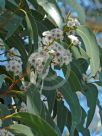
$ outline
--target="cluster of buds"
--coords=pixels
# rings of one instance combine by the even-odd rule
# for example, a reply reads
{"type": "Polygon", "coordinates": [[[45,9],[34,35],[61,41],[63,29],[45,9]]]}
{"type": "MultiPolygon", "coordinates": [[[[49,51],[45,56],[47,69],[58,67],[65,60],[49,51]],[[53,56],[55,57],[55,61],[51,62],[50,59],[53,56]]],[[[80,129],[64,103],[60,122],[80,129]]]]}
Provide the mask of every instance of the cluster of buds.
{"type": "Polygon", "coordinates": [[[66,25],[69,29],[69,30],[66,34],[72,45],[76,46],[81,44],[81,43],[77,36],[75,36],[75,31],[74,31],[79,25],[80,27],[80,22],[76,19],[78,18],[70,18],[67,20],[67,24],[66,25]]]}
{"type": "Polygon", "coordinates": [[[68,35],[69,40],[70,38],[71,44],[72,44],[76,46],[81,44],[81,43],[78,38],[77,36],[73,35],[68,35]]]}
{"type": "Polygon", "coordinates": [[[68,49],[67,50],[60,44],[56,42],[52,42],[54,43],[52,44],[48,47],[49,52],[52,52],[54,56],[53,61],[54,63],[59,65],[62,66],[63,64],[68,65],[72,60],[72,55],[68,49]]]}
{"type": "Polygon", "coordinates": [[[72,28],[72,29],[77,27],[80,26],[80,23],[77,18],[69,18],[67,21],[67,27],[72,28]]]}
{"type": "Polygon", "coordinates": [[[43,50],[39,52],[35,52],[30,55],[32,56],[30,56],[28,61],[29,63],[35,70],[39,76],[43,76],[44,75],[42,74],[47,75],[49,71],[49,66],[47,67],[45,73],[43,73],[44,71],[45,65],[47,62],[49,58],[49,54],[45,51],[43,50]]]}
{"type": "Polygon", "coordinates": [[[19,54],[18,50],[15,50],[11,49],[7,54],[8,59],[9,59],[7,64],[6,65],[6,70],[14,73],[15,76],[17,76],[21,74],[22,72],[22,61],[20,57],[20,52],[19,54]]]}
{"type": "Polygon", "coordinates": [[[43,32],[43,36],[44,36],[42,39],[42,43],[45,45],[49,45],[50,44],[54,41],[58,40],[62,41],[64,37],[63,36],[63,31],[61,29],[57,28],[53,29],[51,31],[47,31],[43,32]]]}

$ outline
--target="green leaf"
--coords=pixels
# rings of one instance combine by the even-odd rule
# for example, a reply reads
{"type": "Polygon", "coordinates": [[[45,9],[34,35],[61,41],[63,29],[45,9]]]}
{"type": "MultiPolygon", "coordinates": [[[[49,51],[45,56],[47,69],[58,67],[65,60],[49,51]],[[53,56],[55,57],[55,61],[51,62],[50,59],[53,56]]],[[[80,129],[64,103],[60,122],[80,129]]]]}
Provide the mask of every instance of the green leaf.
{"type": "Polygon", "coordinates": [[[31,128],[21,124],[13,124],[15,125],[11,125],[9,128],[11,132],[12,131],[15,135],[16,134],[20,136],[29,136],[27,135],[31,136],[35,136],[34,135],[31,129],[31,128]]]}
{"type": "MultiPolygon", "coordinates": [[[[5,116],[10,114],[10,111],[9,111],[7,106],[3,104],[0,104],[0,118],[4,117],[5,116]]],[[[11,124],[12,123],[11,119],[7,119],[9,120],[3,120],[2,123],[2,127],[5,127],[11,124]]]]}
{"type": "Polygon", "coordinates": [[[45,18],[45,13],[43,16],[41,12],[32,10],[33,11],[31,11],[34,18],[36,22],[38,29],[39,35],[43,36],[42,35],[42,33],[45,31],[47,31],[56,27],[55,26],[50,20],[47,19],[49,18],[45,18]]]}
{"type": "Polygon", "coordinates": [[[54,4],[50,2],[47,1],[49,0],[37,0],[38,4],[43,7],[46,12],[46,14],[47,12],[50,17],[51,17],[58,27],[62,28],[63,24],[63,21],[61,16],[55,4],[54,4]]]}
{"type": "Polygon", "coordinates": [[[100,72],[99,75],[99,81],[102,82],[102,72],[100,72]]]}
{"type": "Polygon", "coordinates": [[[71,135],[72,136],[74,135],[74,131],[76,127],[80,122],[81,120],[81,108],[79,103],[78,98],[74,91],[73,92],[68,82],[66,82],[61,88],[60,86],[60,91],[64,97],[66,101],[69,105],[71,110],[72,117],[72,121],[71,132],[70,131],[71,135]]]}
{"type": "Polygon", "coordinates": [[[28,90],[27,93],[27,108],[30,114],[31,113],[38,115],[41,115],[42,107],[42,102],[41,102],[39,93],[37,89],[35,89],[34,85],[31,85],[28,90]]]}
{"type": "Polygon", "coordinates": [[[0,0],[0,9],[2,9],[2,11],[5,7],[5,0],[0,0]]]}
{"type": "Polygon", "coordinates": [[[28,34],[29,32],[29,37],[30,41],[29,41],[31,45],[30,46],[30,53],[35,51],[33,50],[38,48],[38,31],[36,22],[33,16],[28,12],[26,12],[26,11],[21,9],[21,10],[25,15],[25,19],[27,24],[28,34]]]}
{"type": "Polygon", "coordinates": [[[33,85],[31,85],[28,90],[27,93],[27,106],[28,112],[33,114],[38,115],[42,117],[44,119],[54,128],[56,128],[56,130],[59,134],[60,135],[59,129],[58,128],[52,119],[45,105],[41,100],[41,95],[40,97],[39,90],[33,85]]]}
{"type": "Polygon", "coordinates": [[[85,45],[87,55],[89,56],[90,60],[90,66],[93,77],[94,76],[96,75],[97,71],[99,71],[100,65],[99,50],[97,43],[97,42],[94,35],[89,29],[84,26],[79,26],[77,30],[77,32],[82,39],[85,45]]]}
{"type": "Polygon", "coordinates": [[[58,101],[57,104],[57,124],[61,132],[62,133],[67,121],[67,110],[65,106],[64,107],[64,102],[62,101],[58,101]]]}
{"type": "Polygon", "coordinates": [[[49,133],[49,136],[58,136],[55,130],[44,120],[38,116],[33,114],[26,113],[20,112],[22,113],[17,113],[12,115],[12,117],[20,121],[31,128],[33,130],[37,131],[39,135],[44,136],[48,136],[49,133]]]}
{"type": "Polygon", "coordinates": [[[80,22],[84,24],[85,22],[85,17],[86,19],[84,9],[78,4],[76,0],[66,0],[67,3],[65,4],[69,4],[74,11],[76,11],[80,20],[80,22]]]}
{"type": "Polygon", "coordinates": [[[74,71],[70,70],[70,74],[68,80],[71,87],[74,91],[81,91],[81,87],[82,89],[80,81],[76,74],[75,75],[74,71]]]}
{"type": "Polygon", "coordinates": [[[101,120],[101,125],[102,123],[102,107],[99,100],[98,99],[97,104],[99,108],[99,112],[101,120]]]}
{"type": "Polygon", "coordinates": [[[34,8],[38,8],[37,0],[29,0],[29,2],[31,2],[34,7],[34,8]]]}
{"type": "Polygon", "coordinates": [[[21,17],[14,14],[14,16],[13,14],[11,19],[5,27],[5,30],[8,32],[6,37],[5,40],[6,40],[14,34],[14,33],[17,29],[21,23],[22,22],[22,18],[21,17]]]}
{"type": "Polygon", "coordinates": [[[23,40],[21,39],[22,38],[17,35],[16,35],[14,36],[13,36],[7,40],[7,43],[9,47],[14,47],[19,50],[20,53],[22,58],[23,64],[24,65],[26,65],[27,61],[28,58],[27,53],[25,49],[23,40]]]}
{"type": "Polygon", "coordinates": [[[46,96],[48,104],[49,113],[51,114],[52,110],[54,106],[56,95],[56,90],[52,90],[48,91],[49,90],[43,90],[44,97],[45,96],[46,96]]]}
{"type": "Polygon", "coordinates": [[[77,130],[83,134],[83,136],[90,136],[89,130],[88,129],[83,127],[84,126],[86,115],[87,117],[86,113],[82,107],[82,112],[81,121],[79,125],[78,123],[77,130]]]}
{"type": "Polygon", "coordinates": [[[87,87],[86,91],[85,91],[82,93],[86,96],[87,102],[87,106],[88,104],[89,109],[87,117],[87,121],[86,125],[87,129],[90,124],[93,118],[95,112],[97,101],[98,95],[98,91],[96,86],[92,84],[89,84],[85,87],[87,87]]]}
{"type": "Polygon", "coordinates": [[[6,76],[5,74],[1,74],[0,77],[0,88],[1,88],[3,83],[6,76]]]}
{"type": "Polygon", "coordinates": [[[81,116],[81,109],[78,98],[75,92],[71,89],[70,85],[66,79],[61,79],[63,78],[57,77],[58,76],[51,74],[55,77],[53,81],[51,81],[51,85],[53,89],[54,88],[56,87],[56,89],[58,89],[61,93],[66,101],[68,103],[71,110],[72,120],[71,132],[71,136],[75,135],[74,134],[74,131],[76,127],[80,122],[81,116]]]}
{"type": "Polygon", "coordinates": [[[85,51],[80,47],[79,46],[79,50],[77,47],[73,46],[72,45],[71,51],[72,49],[73,54],[76,59],[83,58],[87,60],[89,59],[89,58],[85,51]]]}

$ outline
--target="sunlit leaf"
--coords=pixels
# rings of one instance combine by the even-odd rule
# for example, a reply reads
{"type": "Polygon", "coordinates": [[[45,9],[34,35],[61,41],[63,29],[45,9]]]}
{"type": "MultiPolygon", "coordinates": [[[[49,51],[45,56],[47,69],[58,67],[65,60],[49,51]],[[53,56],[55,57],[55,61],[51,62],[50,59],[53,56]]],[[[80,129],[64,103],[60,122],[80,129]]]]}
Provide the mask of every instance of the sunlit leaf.
{"type": "Polygon", "coordinates": [[[95,111],[98,97],[98,91],[96,86],[92,84],[88,84],[87,87],[87,88],[83,93],[86,97],[88,106],[89,108],[87,119],[86,128],[87,126],[87,129],[90,124],[93,118],[95,111]]]}
{"type": "Polygon", "coordinates": [[[38,4],[43,7],[46,12],[47,14],[48,12],[48,14],[54,21],[58,27],[62,28],[63,24],[63,21],[61,16],[55,4],[52,3],[47,1],[48,0],[37,0],[38,4]]]}
{"type": "Polygon", "coordinates": [[[22,113],[17,113],[12,116],[14,118],[20,121],[31,128],[33,130],[37,131],[38,134],[42,136],[48,136],[49,133],[49,136],[58,136],[56,132],[56,130],[55,130],[44,120],[38,116],[33,114],[26,113],[20,112],[22,113]]]}
{"type": "Polygon", "coordinates": [[[85,45],[87,55],[89,56],[90,60],[90,65],[92,74],[94,77],[97,72],[98,70],[99,72],[100,65],[99,50],[97,43],[97,42],[94,35],[89,29],[84,26],[80,26],[77,30],[77,32],[82,39],[85,45]]]}
{"type": "Polygon", "coordinates": [[[31,136],[35,136],[34,135],[32,131],[31,128],[21,124],[15,124],[13,125],[12,125],[9,127],[10,131],[11,131],[15,134],[25,136],[29,136],[27,135],[31,136]]]}

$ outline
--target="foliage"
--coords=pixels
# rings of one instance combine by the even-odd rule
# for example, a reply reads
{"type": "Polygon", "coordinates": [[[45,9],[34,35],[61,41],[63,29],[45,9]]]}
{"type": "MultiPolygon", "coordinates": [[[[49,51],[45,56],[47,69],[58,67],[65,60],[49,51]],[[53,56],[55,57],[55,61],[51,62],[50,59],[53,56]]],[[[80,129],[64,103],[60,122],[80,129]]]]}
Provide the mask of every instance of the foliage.
{"type": "MultiPolygon", "coordinates": [[[[11,0],[13,1],[5,0],[0,0],[0,20],[0,49],[4,52],[0,54],[0,56],[4,55],[7,60],[0,60],[2,64],[2,62],[6,62],[5,66],[0,65],[0,102],[1,100],[0,109],[0,116],[2,124],[0,131],[2,133],[7,130],[11,134],[22,136],[61,136],[63,132],[65,125],[69,132],[70,136],[76,136],[80,132],[84,135],[90,135],[88,128],[93,118],[95,110],[97,104],[98,94],[98,90],[96,84],[102,85],[102,80],[100,77],[98,80],[97,76],[102,74],[100,60],[102,59],[100,53],[101,53],[94,35],[89,28],[84,26],[83,21],[84,16],[80,16],[80,22],[75,18],[74,18],[69,14],[64,18],[63,18],[55,0],[52,1],[48,0],[11,0]],[[78,92],[82,93],[86,98],[89,109],[88,115],[81,106],[79,102],[78,96],[78,92]],[[64,76],[61,77],[56,75],[56,70],[61,70],[64,76]],[[89,67],[90,69],[90,73],[88,76],[86,72],[89,67]],[[89,78],[93,78],[94,82],[90,82],[89,78]],[[65,103],[67,103],[67,107],[65,103]]],[[[75,5],[69,0],[66,1],[78,11],[78,16],[82,10],[83,9],[76,9],[80,6],[75,5]]],[[[101,112],[101,107],[99,103],[98,105],[101,112]]]]}

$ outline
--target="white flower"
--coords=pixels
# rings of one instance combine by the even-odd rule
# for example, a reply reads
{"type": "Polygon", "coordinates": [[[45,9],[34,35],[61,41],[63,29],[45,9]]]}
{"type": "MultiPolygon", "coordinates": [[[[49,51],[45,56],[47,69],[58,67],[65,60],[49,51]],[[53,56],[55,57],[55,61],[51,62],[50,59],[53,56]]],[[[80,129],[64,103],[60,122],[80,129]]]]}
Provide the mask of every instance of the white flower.
{"type": "Polygon", "coordinates": [[[73,35],[68,35],[68,38],[72,41],[70,42],[74,45],[80,45],[81,43],[77,37],[73,35]]]}
{"type": "Polygon", "coordinates": [[[49,70],[49,66],[47,69],[45,73],[43,73],[43,71],[45,67],[45,65],[49,57],[49,54],[48,53],[44,51],[39,51],[41,52],[36,52],[32,53],[28,60],[29,64],[35,68],[35,70],[39,76],[40,76],[46,73],[47,71],[47,74],[49,70]]]}
{"type": "Polygon", "coordinates": [[[0,129],[0,136],[15,136],[15,135],[5,129],[0,129]]]}
{"type": "Polygon", "coordinates": [[[50,31],[46,31],[42,33],[43,36],[47,36],[52,34],[51,33],[50,31]]]}
{"type": "Polygon", "coordinates": [[[70,18],[67,23],[67,26],[71,28],[80,26],[80,22],[75,18],[70,18]]]}
{"type": "Polygon", "coordinates": [[[16,60],[12,60],[8,61],[8,62],[6,66],[6,70],[9,71],[13,72],[15,76],[20,75],[22,72],[22,63],[21,63],[16,60]]]}
{"type": "Polygon", "coordinates": [[[53,43],[53,44],[48,47],[49,52],[53,50],[54,59],[53,60],[54,63],[59,65],[62,66],[63,64],[68,65],[72,60],[72,55],[69,50],[64,49],[64,47],[58,43],[56,42],[53,43]]]}
{"type": "Polygon", "coordinates": [[[44,45],[48,45],[53,42],[54,38],[53,40],[52,34],[50,35],[48,35],[42,38],[42,42],[44,45]]]}
{"type": "Polygon", "coordinates": [[[41,34],[45,37],[42,38],[42,43],[45,45],[49,45],[50,44],[55,40],[63,40],[63,31],[61,29],[57,28],[53,29],[50,31],[46,31],[42,33],[44,34],[41,34]]]}
{"type": "Polygon", "coordinates": [[[56,29],[52,29],[51,32],[54,39],[59,40],[63,40],[64,36],[63,38],[63,31],[60,29],[58,28],[54,28],[56,29]]]}
{"type": "Polygon", "coordinates": [[[23,65],[21,58],[21,56],[19,52],[16,48],[12,48],[7,52],[7,56],[9,60],[7,64],[6,65],[6,70],[9,71],[13,72],[15,76],[20,75],[22,72],[22,63],[23,65]]]}
{"type": "Polygon", "coordinates": [[[23,101],[21,104],[20,112],[27,112],[28,110],[27,111],[27,106],[23,101]]]}

